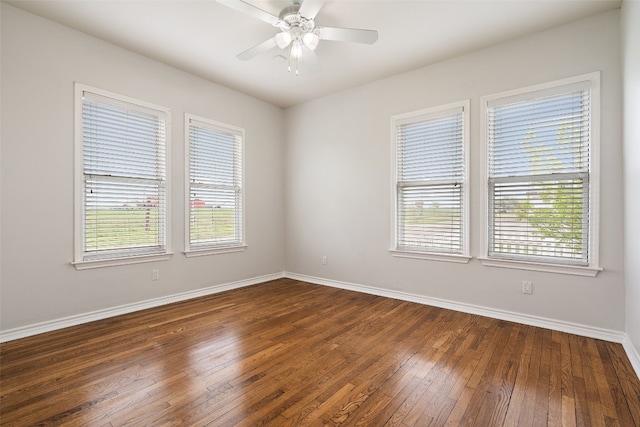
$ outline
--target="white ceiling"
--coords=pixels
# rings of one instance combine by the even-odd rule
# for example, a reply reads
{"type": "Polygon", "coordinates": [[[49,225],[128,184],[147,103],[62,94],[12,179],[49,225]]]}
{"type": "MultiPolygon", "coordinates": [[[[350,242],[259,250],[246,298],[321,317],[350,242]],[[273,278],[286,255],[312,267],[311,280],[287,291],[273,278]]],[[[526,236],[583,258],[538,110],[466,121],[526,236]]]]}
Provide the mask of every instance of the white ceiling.
{"type": "MultiPolygon", "coordinates": [[[[372,29],[378,30],[379,40],[374,45],[321,41],[316,52],[322,68],[312,73],[302,65],[299,77],[287,71],[287,62],[278,61],[277,55],[287,54],[277,48],[250,61],[241,61],[236,58],[237,54],[273,36],[278,30],[264,22],[241,13],[213,0],[172,0],[168,1],[112,0],[24,0],[14,1],[4,0],[8,4],[44,17],[217,83],[222,84],[283,108],[350,87],[396,74],[604,11],[620,7],[620,0],[409,0],[327,0],[315,20],[317,25],[372,29]]],[[[245,0],[276,16],[281,9],[291,4],[289,0],[245,0]]]]}

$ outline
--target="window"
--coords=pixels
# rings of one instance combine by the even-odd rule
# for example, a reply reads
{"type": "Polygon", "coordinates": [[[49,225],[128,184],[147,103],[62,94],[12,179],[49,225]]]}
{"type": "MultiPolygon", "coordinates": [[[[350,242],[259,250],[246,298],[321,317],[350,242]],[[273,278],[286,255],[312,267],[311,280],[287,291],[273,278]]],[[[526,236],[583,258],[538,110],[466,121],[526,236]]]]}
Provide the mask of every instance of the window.
{"type": "Polygon", "coordinates": [[[168,258],[168,236],[167,206],[168,202],[167,179],[167,154],[169,118],[170,113],[168,109],[81,85],[76,83],[76,251],[74,264],[79,269],[168,258]]]}
{"type": "MultiPolygon", "coordinates": [[[[508,260],[548,265],[550,271],[576,273],[579,269],[552,268],[554,265],[583,268],[597,265],[597,175],[595,166],[598,150],[597,116],[599,75],[593,74],[514,92],[483,98],[487,151],[487,259],[508,260]]],[[[598,269],[577,273],[595,275],[598,269]]]]}
{"type": "Polygon", "coordinates": [[[394,237],[392,255],[461,262],[468,262],[468,186],[467,182],[468,120],[469,101],[465,101],[436,108],[392,117],[392,141],[395,147],[394,182],[394,237]]]}
{"type": "Polygon", "coordinates": [[[188,195],[187,207],[186,256],[203,255],[214,253],[244,250],[243,179],[243,152],[244,130],[187,114],[185,115],[186,131],[187,172],[188,180],[186,191],[188,195]]]}

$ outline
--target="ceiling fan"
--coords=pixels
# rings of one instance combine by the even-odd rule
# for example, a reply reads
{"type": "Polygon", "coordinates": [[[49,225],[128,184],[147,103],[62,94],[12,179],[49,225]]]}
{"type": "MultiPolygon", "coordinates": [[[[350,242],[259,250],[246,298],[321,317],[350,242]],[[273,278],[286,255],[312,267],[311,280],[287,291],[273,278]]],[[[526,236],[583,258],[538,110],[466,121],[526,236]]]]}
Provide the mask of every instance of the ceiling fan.
{"type": "Polygon", "coordinates": [[[323,0],[292,0],[292,4],[286,7],[276,16],[242,0],[216,0],[220,3],[229,7],[257,18],[272,25],[280,30],[275,36],[237,55],[240,60],[248,60],[277,47],[281,49],[289,49],[289,71],[291,71],[291,62],[294,61],[296,76],[298,72],[298,64],[303,58],[303,50],[313,69],[317,66],[317,58],[314,52],[320,40],[325,40],[373,44],[378,40],[378,32],[373,30],[320,26],[316,26],[315,19],[323,4],[323,0]]]}

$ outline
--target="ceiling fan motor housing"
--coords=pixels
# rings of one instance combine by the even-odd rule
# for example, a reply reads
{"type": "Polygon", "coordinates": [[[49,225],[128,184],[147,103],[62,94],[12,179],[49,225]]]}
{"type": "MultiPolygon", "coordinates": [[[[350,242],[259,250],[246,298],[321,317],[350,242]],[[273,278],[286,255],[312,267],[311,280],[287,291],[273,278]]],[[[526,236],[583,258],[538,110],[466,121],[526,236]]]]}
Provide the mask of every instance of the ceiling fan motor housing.
{"type": "Polygon", "coordinates": [[[315,26],[314,20],[300,15],[300,2],[296,1],[292,5],[285,8],[280,12],[278,22],[274,25],[280,28],[283,32],[276,35],[276,44],[282,49],[292,45],[292,49],[290,56],[297,60],[301,59],[302,52],[301,48],[303,44],[313,51],[316,47],[320,37],[314,32],[315,26]]]}
{"type": "Polygon", "coordinates": [[[303,17],[299,14],[300,4],[301,3],[295,2],[292,5],[285,8],[281,11],[279,16],[281,23],[279,26],[284,30],[293,30],[297,28],[301,30],[300,33],[311,32],[315,26],[314,20],[303,17]]]}

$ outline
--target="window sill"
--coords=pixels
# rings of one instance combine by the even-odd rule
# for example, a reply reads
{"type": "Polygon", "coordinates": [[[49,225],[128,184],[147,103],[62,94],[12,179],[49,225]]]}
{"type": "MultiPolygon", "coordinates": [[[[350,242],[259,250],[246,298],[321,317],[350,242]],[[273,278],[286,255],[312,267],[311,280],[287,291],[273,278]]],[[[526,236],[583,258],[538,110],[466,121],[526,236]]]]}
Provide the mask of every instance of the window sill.
{"type": "Polygon", "coordinates": [[[118,266],[142,263],[168,260],[174,253],[165,253],[163,254],[144,255],[131,257],[83,261],[77,261],[70,263],[78,270],[83,270],[107,267],[118,266]]]}
{"type": "Polygon", "coordinates": [[[471,257],[463,255],[447,254],[431,253],[415,252],[411,251],[395,250],[389,250],[392,256],[402,258],[421,259],[425,260],[438,261],[461,263],[465,264],[470,261],[471,257]]]}
{"type": "Polygon", "coordinates": [[[599,267],[562,265],[523,261],[510,260],[500,259],[478,258],[484,266],[504,268],[508,268],[555,273],[591,277],[595,277],[603,269],[599,267]]]}
{"type": "Polygon", "coordinates": [[[225,247],[218,248],[212,249],[213,248],[199,250],[195,250],[185,251],[184,254],[187,258],[219,254],[240,252],[245,251],[248,245],[241,245],[243,246],[225,247]]]}

